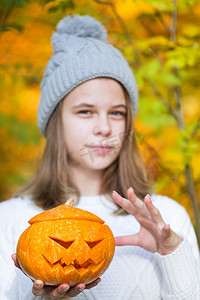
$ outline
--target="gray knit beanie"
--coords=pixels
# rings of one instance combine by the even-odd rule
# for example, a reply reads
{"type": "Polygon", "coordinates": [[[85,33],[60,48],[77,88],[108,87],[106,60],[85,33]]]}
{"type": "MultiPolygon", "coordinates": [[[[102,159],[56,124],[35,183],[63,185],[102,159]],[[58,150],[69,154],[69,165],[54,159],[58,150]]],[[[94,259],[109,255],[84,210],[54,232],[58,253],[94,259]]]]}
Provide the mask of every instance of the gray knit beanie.
{"type": "Polygon", "coordinates": [[[134,76],[126,60],[117,49],[107,43],[107,34],[105,29],[101,23],[95,19],[89,16],[70,15],[61,20],[57,26],[57,31],[52,34],[53,53],[47,65],[41,84],[41,96],[38,111],[38,127],[44,136],[46,127],[50,117],[57,105],[70,91],[81,83],[93,78],[104,77],[112,78],[120,82],[126,89],[131,100],[134,113],[136,113],[137,107],[137,88],[134,76]]]}

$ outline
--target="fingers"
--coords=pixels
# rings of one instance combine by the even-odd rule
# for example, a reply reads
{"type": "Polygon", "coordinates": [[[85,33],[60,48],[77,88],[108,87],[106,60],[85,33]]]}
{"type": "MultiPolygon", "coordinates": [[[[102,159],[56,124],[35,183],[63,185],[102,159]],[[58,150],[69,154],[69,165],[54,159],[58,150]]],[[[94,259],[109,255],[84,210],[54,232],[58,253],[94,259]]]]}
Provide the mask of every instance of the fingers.
{"type": "Polygon", "coordinates": [[[41,280],[36,280],[33,284],[33,286],[32,291],[35,296],[49,295],[50,296],[54,299],[60,299],[64,297],[66,293],[69,289],[70,288],[69,284],[64,284],[60,285],[57,287],[45,285],[44,284],[41,280]]]}
{"type": "Polygon", "coordinates": [[[133,208],[131,203],[128,199],[124,198],[115,191],[113,191],[112,196],[116,203],[118,204],[129,213],[132,214],[133,214],[133,208]]]}
{"type": "Polygon", "coordinates": [[[53,299],[68,299],[68,296],[67,298],[64,296],[66,296],[68,291],[70,288],[69,284],[63,284],[59,285],[57,288],[53,288],[50,294],[50,295],[53,299]]]}
{"type": "Polygon", "coordinates": [[[168,238],[170,237],[171,233],[170,225],[166,224],[165,224],[162,229],[162,233],[163,237],[167,239],[168,238]]]}
{"type": "Polygon", "coordinates": [[[53,299],[68,299],[68,297],[74,297],[84,290],[85,286],[85,284],[83,283],[78,284],[75,286],[70,288],[69,284],[62,284],[57,287],[44,285],[44,283],[40,280],[36,280],[33,285],[32,291],[35,296],[49,295],[53,299]]]}
{"type": "Polygon", "coordinates": [[[127,192],[128,199],[124,198],[115,191],[113,191],[113,199],[121,206],[130,214],[134,215],[138,222],[146,228],[150,225],[150,220],[152,221],[151,225],[152,224],[154,223],[161,231],[165,224],[158,209],[154,206],[151,200],[150,195],[146,195],[143,201],[137,198],[132,188],[129,188],[127,192]]]}
{"type": "Polygon", "coordinates": [[[85,284],[83,283],[79,283],[81,284],[77,284],[76,286],[70,288],[66,295],[70,297],[74,297],[78,295],[78,294],[84,290],[85,286],[85,284]]]}
{"type": "Polygon", "coordinates": [[[131,202],[132,206],[136,212],[143,216],[147,216],[149,215],[145,205],[143,201],[136,197],[136,196],[132,187],[130,187],[127,192],[128,200],[131,202]]]}
{"type": "Polygon", "coordinates": [[[33,284],[32,293],[36,296],[40,296],[44,294],[44,283],[40,280],[36,280],[33,284]]]}
{"type": "Polygon", "coordinates": [[[118,246],[132,245],[137,246],[139,245],[138,236],[138,234],[132,234],[134,235],[122,236],[115,237],[115,245],[118,246]]]}
{"type": "Polygon", "coordinates": [[[163,226],[164,228],[165,223],[159,211],[153,204],[151,200],[150,195],[146,195],[144,199],[144,202],[150,214],[152,221],[159,226],[159,229],[162,230],[163,226]]]}
{"type": "Polygon", "coordinates": [[[85,289],[90,289],[98,285],[101,281],[101,280],[102,279],[98,278],[96,280],[86,285],[85,289]]]}
{"type": "Polygon", "coordinates": [[[149,217],[149,213],[143,201],[136,197],[136,196],[133,189],[131,188],[129,188],[127,192],[128,199],[124,198],[115,191],[114,190],[112,194],[114,201],[118,204],[123,208],[130,214],[134,215],[137,219],[137,216],[138,214],[145,217],[149,217]]]}
{"type": "Polygon", "coordinates": [[[84,283],[80,283],[73,287],[70,287],[70,285],[66,283],[62,284],[57,287],[45,285],[44,284],[41,280],[36,280],[33,284],[33,286],[32,291],[35,296],[49,295],[53,299],[67,299],[70,297],[75,297],[85,289],[89,289],[94,287],[99,284],[99,283],[101,280],[102,279],[98,278],[97,279],[89,284],[85,285],[84,283]]]}
{"type": "Polygon", "coordinates": [[[139,223],[140,227],[139,233],[128,236],[121,236],[115,238],[115,244],[118,246],[129,245],[133,245],[140,246],[152,252],[158,252],[163,255],[169,254],[173,251],[179,246],[182,241],[181,237],[171,230],[169,225],[165,223],[159,211],[153,204],[149,195],[146,195],[143,201],[137,198],[132,188],[128,188],[127,195],[128,199],[124,198],[114,191],[112,195],[114,200],[130,214],[132,214],[139,223]]]}
{"type": "Polygon", "coordinates": [[[59,287],[54,290],[53,291],[51,294],[55,299],[60,299],[60,297],[63,299],[68,299],[68,297],[75,297],[85,289],[90,289],[98,285],[101,280],[102,279],[98,278],[97,279],[89,284],[85,285],[84,283],[77,284],[76,286],[69,288],[71,287],[67,284],[63,284],[59,286],[59,287]]]}

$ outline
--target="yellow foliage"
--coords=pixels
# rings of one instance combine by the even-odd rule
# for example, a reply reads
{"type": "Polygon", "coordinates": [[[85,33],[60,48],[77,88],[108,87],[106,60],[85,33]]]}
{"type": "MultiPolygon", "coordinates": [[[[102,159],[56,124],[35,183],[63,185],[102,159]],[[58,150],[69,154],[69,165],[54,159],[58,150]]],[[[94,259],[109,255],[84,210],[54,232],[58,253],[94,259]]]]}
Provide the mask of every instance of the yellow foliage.
{"type": "Polygon", "coordinates": [[[141,12],[146,13],[152,13],[153,10],[151,5],[148,4],[143,1],[137,0],[139,1],[127,0],[123,0],[125,1],[120,0],[116,0],[115,2],[116,4],[116,8],[118,12],[123,19],[127,21],[132,19],[137,18],[137,17],[141,12]]]}

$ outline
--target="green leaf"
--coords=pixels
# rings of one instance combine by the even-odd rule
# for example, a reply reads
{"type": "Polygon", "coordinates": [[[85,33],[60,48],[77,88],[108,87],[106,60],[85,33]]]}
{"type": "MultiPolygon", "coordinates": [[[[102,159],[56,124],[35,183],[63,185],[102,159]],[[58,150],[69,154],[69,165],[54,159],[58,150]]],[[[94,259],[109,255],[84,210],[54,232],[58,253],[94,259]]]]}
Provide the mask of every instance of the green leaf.
{"type": "Polygon", "coordinates": [[[24,4],[29,2],[32,0],[1,0],[1,7],[5,10],[11,9],[13,7],[18,6],[16,7],[20,7],[24,6],[24,4]]]}
{"type": "Polygon", "coordinates": [[[172,86],[180,86],[181,82],[180,78],[178,77],[177,76],[177,75],[172,72],[166,71],[168,70],[164,70],[159,74],[161,75],[158,75],[156,79],[161,83],[165,84],[167,88],[167,85],[172,86]]]}
{"type": "Polygon", "coordinates": [[[18,174],[14,175],[10,175],[6,176],[6,182],[10,185],[24,185],[26,183],[26,179],[22,176],[18,174]]]}
{"type": "Polygon", "coordinates": [[[154,79],[154,78],[160,70],[161,66],[159,61],[157,60],[159,59],[151,59],[144,64],[143,65],[138,71],[137,74],[140,78],[141,77],[148,79],[154,79]]]}
{"type": "Polygon", "coordinates": [[[200,1],[198,0],[184,0],[186,1],[181,0],[180,2],[179,0],[179,8],[181,9],[185,9],[189,7],[189,6],[193,6],[194,5],[198,2],[200,1]]]}
{"type": "Polygon", "coordinates": [[[15,116],[9,115],[5,115],[1,113],[0,114],[0,127],[2,127],[6,128],[7,132],[10,137],[15,138],[22,144],[27,144],[33,142],[34,144],[38,144],[40,141],[40,136],[38,131],[36,125],[29,123],[19,122],[21,121],[17,120],[15,116]]]}
{"type": "Polygon", "coordinates": [[[199,149],[199,145],[198,141],[197,141],[191,137],[190,132],[186,130],[182,131],[180,131],[178,136],[177,137],[176,144],[173,148],[174,152],[178,152],[182,154],[185,162],[186,162],[190,161],[193,156],[197,153],[199,149]]]}
{"type": "Polygon", "coordinates": [[[140,99],[138,116],[139,116],[144,124],[148,126],[153,126],[158,134],[158,129],[159,131],[162,126],[168,126],[174,124],[174,120],[171,115],[168,114],[166,108],[161,101],[158,100],[152,97],[141,96],[140,99]]]}
{"type": "Polygon", "coordinates": [[[40,0],[40,4],[43,5],[47,4],[51,2],[55,2],[57,0],[40,0]]]}
{"type": "Polygon", "coordinates": [[[172,1],[168,0],[163,1],[161,0],[143,0],[143,2],[150,4],[154,7],[160,10],[167,11],[172,9],[173,8],[173,4],[172,1]]]}
{"type": "Polygon", "coordinates": [[[60,1],[58,4],[51,7],[50,7],[48,11],[51,13],[58,12],[56,11],[60,11],[64,12],[67,9],[74,9],[74,4],[73,0],[66,0],[64,1],[60,1]]]}
{"type": "Polygon", "coordinates": [[[200,58],[200,54],[199,47],[197,47],[194,45],[190,46],[192,47],[178,47],[172,51],[170,51],[166,52],[167,61],[166,64],[169,67],[174,67],[183,68],[186,66],[196,66],[196,65],[200,58]]]}
{"type": "Polygon", "coordinates": [[[11,28],[14,29],[15,29],[20,32],[23,30],[24,26],[20,25],[22,24],[14,23],[9,23],[1,27],[2,32],[3,31],[7,31],[11,29],[11,28]]]}

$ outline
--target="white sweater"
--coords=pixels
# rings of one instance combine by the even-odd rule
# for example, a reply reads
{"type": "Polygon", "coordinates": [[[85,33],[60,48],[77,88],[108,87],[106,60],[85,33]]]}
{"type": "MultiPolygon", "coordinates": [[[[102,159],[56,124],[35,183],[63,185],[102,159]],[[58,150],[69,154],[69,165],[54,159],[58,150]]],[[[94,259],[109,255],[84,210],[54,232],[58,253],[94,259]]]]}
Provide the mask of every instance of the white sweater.
{"type": "MultiPolygon", "coordinates": [[[[90,300],[94,299],[103,300],[126,300],[130,299],[141,300],[170,300],[174,299],[183,300],[200,300],[200,277],[199,252],[194,231],[189,217],[184,208],[174,201],[166,197],[160,196],[153,196],[152,199],[155,205],[160,211],[166,223],[170,224],[173,230],[183,237],[183,241],[179,247],[171,254],[163,256],[157,253],[152,253],[136,246],[130,246],[116,247],[114,258],[108,270],[103,274],[101,283],[97,286],[78,295],[75,299],[80,300],[86,299],[90,300]]],[[[0,203],[0,280],[1,284],[0,291],[0,300],[31,300],[36,299],[40,300],[49,299],[48,297],[35,297],[31,291],[33,282],[15,267],[11,258],[11,254],[16,252],[16,247],[19,236],[29,225],[28,220],[35,215],[42,211],[27,197],[23,198],[14,198],[0,203]]],[[[132,234],[138,232],[140,226],[133,216],[129,215],[123,216],[117,216],[112,213],[116,206],[107,200],[104,196],[95,196],[93,197],[81,197],[77,207],[90,211],[104,220],[107,225],[112,229],[114,236],[132,234]]]]}

